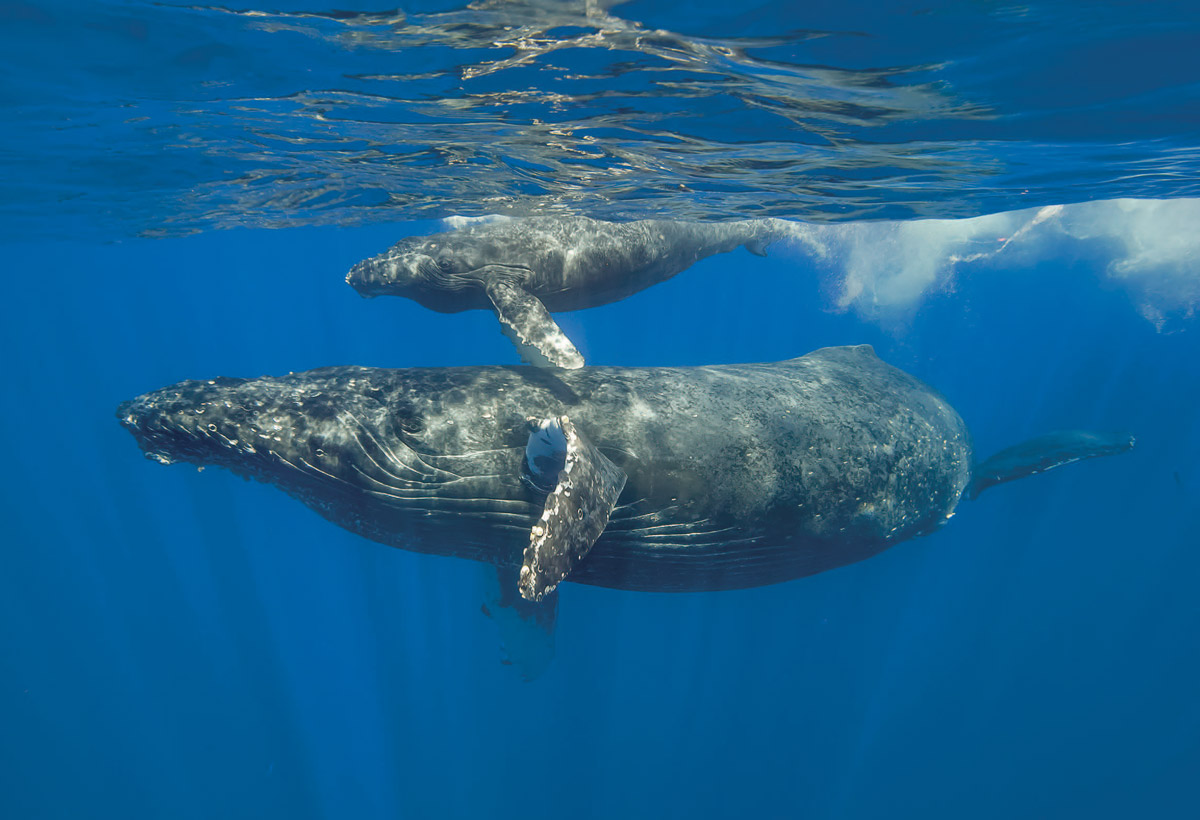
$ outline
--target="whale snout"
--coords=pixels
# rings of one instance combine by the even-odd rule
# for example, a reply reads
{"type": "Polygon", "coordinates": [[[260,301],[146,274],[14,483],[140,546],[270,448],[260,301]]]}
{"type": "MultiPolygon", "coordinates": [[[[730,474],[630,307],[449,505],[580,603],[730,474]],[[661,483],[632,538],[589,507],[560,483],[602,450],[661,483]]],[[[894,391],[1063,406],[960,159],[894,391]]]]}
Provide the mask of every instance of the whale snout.
{"type": "Polygon", "coordinates": [[[169,464],[175,460],[203,461],[214,452],[239,443],[240,425],[225,396],[231,387],[244,383],[244,379],[215,379],[204,381],[187,381],[122,402],[116,410],[117,419],[135,438],[147,458],[169,464]]]}
{"type": "Polygon", "coordinates": [[[363,297],[372,298],[385,292],[390,280],[384,265],[377,257],[357,263],[351,268],[346,277],[346,282],[350,285],[363,297]]]}
{"type": "Polygon", "coordinates": [[[160,395],[162,390],[122,402],[117,408],[116,415],[122,426],[132,434],[147,458],[166,464],[171,463],[182,456],[178,443],[187,439],[186,425],[181,424],[182,413],[171,408],[167,402],[162,401],[160,395]]]}
{"type": "Polygon", "coordinates": [[[137,398],[121,402],[118,406],[115,415],[126,428],[131,430],[136,429],[140,422],[140,406],[137,398]]]}
{"type": "Polygon", "coordinates": [[[361,295],[368,298],[380,295],[401,293],[415,281],[415,271],[419,270],[424,259],[407,256],[398,256],[390,253],[362,261],[354,265],[347,274],[346,281],[361,295]]]}
{"type": "Polygon", "coordinates": [[[116,415],[123,427],[131,433],[147,458],[165,464],[175,462],[177,454],[173,442],[174,437],[171,433],[171,426],[167,421],[167,416],[156,407],[147,394],[121,403],[117,408],[116,415]]]}
{"type": "Polygon", "coordinates": [[[385,294],[412,296],[415,291],[420,291],[429,280],[439,278],[441,269],[438,260],[431,256],[428,248],[411,246],[402,243],[385,253],[362,261],[352,266],[345,280],[363,297],[372,297],[385,294]]]}

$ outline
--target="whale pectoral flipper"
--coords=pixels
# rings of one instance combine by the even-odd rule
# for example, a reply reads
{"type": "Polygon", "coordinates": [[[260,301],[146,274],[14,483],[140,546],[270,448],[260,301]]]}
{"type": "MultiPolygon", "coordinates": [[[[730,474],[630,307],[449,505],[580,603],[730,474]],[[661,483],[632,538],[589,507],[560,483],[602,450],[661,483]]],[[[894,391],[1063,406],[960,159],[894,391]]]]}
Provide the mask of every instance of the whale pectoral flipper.
{"type": "Polygon", "coordinates": [[[584,365],[583,357],[555,322],[543,304],[534,296],[513,282],[496,276],[486,280],[485,289],[504,332],[517,347],[523,359],[531,364],[576,369],[584,365]]]}
{"type": "Polygon", "coordinates": [[[968,497],[973,499],[991,486],[1032,475],[1085,459],[1125,452],[1134,446],[1135,438],[1127,434],[1100,434],[1083,431],[1064,431],[1035,438],[999,452],[975,467],[968,497]]]}
{"type": "Polygon", "coordinates": [[[518,583],[520,594],[528,600],[538,601],[551,592],[585,556],[604,529],[627,480],[626,474],[590,443],[565,415],[542,421],[530,437],[526,457],[535,482],[546,475],[546,468],[556,453],[561,460],[554,487],[547,497],[543,513],[532,528],[529,543],[524,552],[518,583]]]}

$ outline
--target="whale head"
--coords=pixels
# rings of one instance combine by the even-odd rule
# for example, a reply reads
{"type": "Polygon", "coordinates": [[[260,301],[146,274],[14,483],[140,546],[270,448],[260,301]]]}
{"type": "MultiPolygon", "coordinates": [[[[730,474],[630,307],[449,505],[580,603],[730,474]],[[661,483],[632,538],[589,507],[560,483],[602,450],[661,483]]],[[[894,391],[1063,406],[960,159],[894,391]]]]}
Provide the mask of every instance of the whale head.
{"type": "MultiPolygon", "coordinates": [[[[360,368],[328,368],[303,374],[253,379],[225,378],[183,381],[121,403],[116,414],[123,426],[133,434],[147,458],[163,463],[183,462],[224,467],[242,475],[274,483],[314,482],[332,487],[361,484],[364,471],[371,474],[383,470],[420,484],[430,471],[402,463],[408,451],[403,442],[422,433],[424,421],[403,392],[393,385],[379,384],[360,368]]],[[[381,473],[379,481],[392,480],[381,473]]]]}
{"type": "Polygon", "coordinates": [[[363,296],[398,295],[418,299],[424,293],[432,291],[458,291],[479,283],[478,272],[483,268],[496,263],[497,252],[489,252],[489,243],[467,232],[452,232],[404,239],[392,246],[388,251],[354,265],[345,280],[363,296]]]}
{"type": "MultiPolygon", "coordinates": [[[[418,530],[440,517],[471,516],[482,526],[492,526],[484,512],[496,511],[523,516],[532,515],[535,492],[523,472],[528,425],[517,408],[481,420],[469,393],[483,375],[470,368],[458,373],[377,370],[357,367],[332,367],[275,377],[188,380],[133,398],[117,407],[117,416],[149,459],[165,464],[180,462],[224,468],[244,477],[275,485],[337,523],[388,544],[423,538],[418,530]]],[[[481,537],[460,548],[494,552],[494,536],[481,537]]]]}
{"type": "Polygon", "coordinates": [[[396,546],[516,565],[545,491],[535,489],[526,475],[528,424],[518,411],[482,420],[466,394],[481,375],[472,368],[459,373],[374,370],[356,367],[331,367],[283,376],[248,379],[224,378],[185,381],[133,398],[117,407],[118,420],[135,438],[148,459],[165,464],[184,462],[201,467],[223,467],[238,475],[274,485],[337,524],[372,539],[396,546]],[[452,526],[456,536],[448,542],[439,526],[452,526]]]}
{"type": "Polygon", "coordinates": [[[387,294],[394,295],[406,295],[421,288],[431,278],[441,275],[443,266],[450,267],[452,261],[448,258],[435,256],[436,250],[426,238],[417,237],[400,241],[386,252],[354,264],[345,280],[362,295],[368,297],[387,294]]]}
{"type": "Polygon", "coordinates": [[[124,401],[117,409],[117,418],[134,435],[147,458],[166,464],[183,460],[200,466],[215,465],[263,478],[265,473],[286,472],[287,464],[303,472],[305,463],[320,464],[327,452],[334,453],[336,443],[340,438],[337,401],[319,387],[287,383],[282,380],[219,378],[207,380],[189,380],[124,401]]]}
{"type": "Polygon", "coordinates": [[[393,295],[407,297],[433,310],[448,312],[492,307],[483,294],[486,285],[497,277],[521,282],[531,275],[528,243],[515,241],[505,223],[475,225],[452,231],[403,239],[383,253],[353,265],[345,280],[363,296],[393,295]]]}

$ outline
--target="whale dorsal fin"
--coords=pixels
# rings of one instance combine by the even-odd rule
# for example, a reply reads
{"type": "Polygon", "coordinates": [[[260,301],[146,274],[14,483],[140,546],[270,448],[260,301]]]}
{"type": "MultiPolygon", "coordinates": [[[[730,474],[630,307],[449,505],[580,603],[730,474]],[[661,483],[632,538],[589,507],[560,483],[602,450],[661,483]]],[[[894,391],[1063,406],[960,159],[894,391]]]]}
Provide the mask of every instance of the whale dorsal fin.
{"type": "Polygon", "coordinates": [[[566,415],[541,420],[530,436],[526,452],[527,464],[534,483],[548,486],[551,478],[554,482],[541,515],[532,528],[529,543],[524,552],[518,583],[520,594],[527,600],[538,601],[551,592],[585,556],[604,529],[627,479],[626,474],[606,457],[580,433],[566,415]]]}
{"type": "Polygon", "coordinates": [[[998,484],[1032,475],[1085,459],[1125,452],[1134,446],[1135,438],[1127,434],[1100,434],[1083,431],[1063,431],[1035,438],[1001,451],[975,467],[968,497],[973,499],[986,489],[998,484]]]}
{"type": "Polygon", "coordinates": [[[485,280],[484,287],[504,332],[517,347],[523,359],[530,364],[575,369],[584,366],[583,357],[551,317],[544,305],[533,295],[509,279],[493,276],[485,280]]]}

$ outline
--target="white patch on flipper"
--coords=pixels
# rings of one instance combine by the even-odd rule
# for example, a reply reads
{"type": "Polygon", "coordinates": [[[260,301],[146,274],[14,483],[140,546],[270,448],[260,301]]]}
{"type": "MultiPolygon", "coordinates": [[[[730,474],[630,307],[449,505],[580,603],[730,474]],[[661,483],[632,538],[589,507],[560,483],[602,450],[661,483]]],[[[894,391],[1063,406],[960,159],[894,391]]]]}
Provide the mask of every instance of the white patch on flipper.
{"type": "Polygon", "coordinates": [[[567,451],[567,439],[558,418],[543,419],[531,433],[526,447],[526,462],[528,469],[536,484],[545,488],[553,487],[559,472],[564,468],[567,451]]]}
{"type": "Polygon", "coordinates": [[[553,491],[548,494],[543,512],[531,529],[530,542],[524,552],[518,582],[519,593],[527,600],[538,601],[550,593],[586,555],[605,527],[627,480],[626,474],[580,435],[567,416],[544,420],[532,434],[527,450],[540,447],[533,441],[541,432],[560,431],[565,441],[565,460],[553,491]]]}

